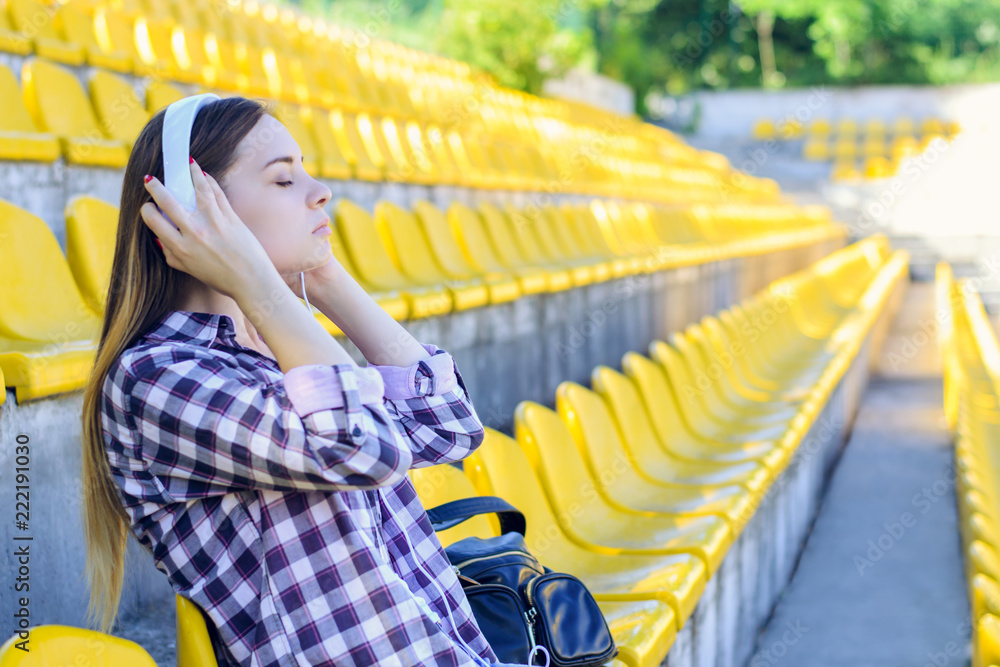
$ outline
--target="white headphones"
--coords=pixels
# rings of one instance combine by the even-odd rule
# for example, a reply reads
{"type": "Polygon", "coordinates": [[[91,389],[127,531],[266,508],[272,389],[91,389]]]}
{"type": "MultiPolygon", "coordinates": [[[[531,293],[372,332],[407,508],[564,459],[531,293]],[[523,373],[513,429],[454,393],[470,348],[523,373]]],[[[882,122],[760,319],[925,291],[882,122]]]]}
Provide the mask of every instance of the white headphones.
{"type": "MultiPolygon", "coordinates": [[[[173,194],[186,210],[193,212],[197,209],[197,202],[190,170],[190,143],[193,124],[199,110],[203,107],[222,98],[214,93],[205,93],[187,97],[167,105],[164,117],[162,135],[162,144],[164,175],[163,183],[166,189],[173,194]]],[[[299,272],[303,297],[311,314],[313,311],[305,291],[304,272],[299,272]]]]}

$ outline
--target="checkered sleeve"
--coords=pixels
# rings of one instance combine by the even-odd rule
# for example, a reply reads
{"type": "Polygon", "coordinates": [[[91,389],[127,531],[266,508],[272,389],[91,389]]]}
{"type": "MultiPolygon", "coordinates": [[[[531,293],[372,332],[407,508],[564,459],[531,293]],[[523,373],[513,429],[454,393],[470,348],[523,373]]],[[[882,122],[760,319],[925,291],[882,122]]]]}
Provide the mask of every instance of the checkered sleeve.
{"type": "Polygon", "coordinates": [[[386,404],[391,414],[398,419],[408,437],[413,456],[413,467],[424,467],[441,463],[459,461],[473,452],[484,440],[485,430],[468,395],[465,383],[451,354],[433,344],[421,344],[431,356],[406,367],[370,364],[383,377],[386,404]]]}
{"type": "Polygon", "coordinates": [[[370,488],[396,483],[413,463],[410,449],[393,423],[382,396],[383,385],[377,374],[352,364],[310,365],[293,368],[278,382],[268,383],[201,348],[172,348],[136,358],[127,366],[122,396],[142,457],[154,475],[166,482],[166,491],[178,501],[250,489],[289,491],[337,491],[370,488]]]}

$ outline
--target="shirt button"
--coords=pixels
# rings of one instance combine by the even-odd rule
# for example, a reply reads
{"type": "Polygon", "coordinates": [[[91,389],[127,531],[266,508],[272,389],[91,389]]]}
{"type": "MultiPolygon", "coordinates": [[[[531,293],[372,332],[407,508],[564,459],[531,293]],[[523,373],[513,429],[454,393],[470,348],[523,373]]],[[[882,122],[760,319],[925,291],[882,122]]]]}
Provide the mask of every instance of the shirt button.
{"type": "Polygon", "coordinates": [[[358,425],[355,425],[353,430],[352,432],[352,436],[356,438],[360,437],[362,435],[362,431],[358,425]]]}

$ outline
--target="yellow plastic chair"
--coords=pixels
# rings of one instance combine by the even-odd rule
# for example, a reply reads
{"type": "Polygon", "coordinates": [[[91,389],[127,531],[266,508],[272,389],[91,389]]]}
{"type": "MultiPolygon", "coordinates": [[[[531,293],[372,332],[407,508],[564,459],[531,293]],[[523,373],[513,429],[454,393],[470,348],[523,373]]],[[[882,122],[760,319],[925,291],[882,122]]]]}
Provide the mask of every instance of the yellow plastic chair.
{"type": "Polygon", "coordinates": [[[62,625],[52,624],[28,628],[28,652],[15,647],[21,639],[17,633],[0,646],[0,667],[51,667],[55,665],[72,665],[85,664],[92,667],[118,667],[125,664],[131,667],[157,667],[156,662],[142,646],[129,640],[88,629],[62,625]]]}
{"type": "Polygon", "coordinates": [[[301,110],[304,129],[309,131],[315,140],[319,155],[319,172],[322,177],[340,180],[346,180],[352,177],[352,168],[339,146],[331,124],[329,111],[319,107],[303,107],[301,110]]]}
{"type": "Polygon", "coordinates": [[[442,286],[427,287],[413,284],[397,267],[382,240],[371,216],[358,206],[341,198],[335,205],[335,218],[346,253],[355,268],[367,284],[380,291],[398,292],[406,298],[411,319],[415,319],[448,313],[452,310],[453,304],[451,293],[442,286]]]}
{"type": "Polygon", "coordinates": [[[304,171],[313,176],[324,176],[320,172],[320,154],[313,134],[302,120],[299,107],[285,103],[279,103],[276,109],[276,118],[284,125],[298,145],[302,153],[304,171]]]}
{"type": "Polygon", "coordinates": [[[482,203],[478,210],[485,228],[499,259],[505,267],[515,270],[530,268],[545,271],[547,291],[554,292],[571,288],[573,284],[570,272],[561,267],[546,265],[546,260],[532,240],[519,237],[505,214],[492,204],[482,203]],[[527,246],[531,254],[524,254],[523,249],[527,246]]]}
{"type": "Polygon", "coordinates": [[[118,208],[99,199],[88,195],[77,195],[66,204],[66,259],[81,295],[91,310],[99,315],[104,313],[110,281],[118,224],[118,208]]]}
{"type": "Polygon", "coordinates": [[[789,429],[789,424],[783,421],[759,417],[748,411],[739,412],[729,409],[722,400],[717,381],[711,381],[706,385],[690,374],[681,355],[676,348],[662,341],[652,341],[649,347],[649,357],[662,366],[684,419],[692,431],[702,436],[735,443],[763,440],[777,440],[785,436],[789,429]]]}
{"type": "Polygon", "coordinates": [[[521,291],[516,279],[504,272],[491,272],[487,273],[478,271],[470,264],[463,253],[444,213],[430,202],[420,200],[414,206],[414,214],[440,267],[448,280],[466,281],[479,278],[486,286],[489,293],[489,303],[496,304],[511,301],[520,297],[521,291]]]}
{"type": "Polygon", "coordinates": [[[476,211],[456,201],[448,210],[447,219],[453,234],[465,257],[470,266],[479,273],[485,275],[510,273],[516,277],[520,292],[525,295],[541,293],[547,291],[548,281],[545,270],[521,266],[507,267],[501,260],[486,230],[483,220],[476,211]]]}
{"type": "Polygon", "coordinates": [[[651,425],[658,439],[672,451],[686,459],[712,461],[719,463],[737,463],[757,461],[772,469],[781,468],[787,455],[780,441],[729,441],[716,437],[724,434],[721,430],[705,436],[692,431],[681,413],[672,388],[661,365],[638,353],[630,352],[624,355],[622,365],[626,378],[632,382],[631,388],[622,381],[621,373],[602,367],[594,371],[594,388],[608,401],[623,405],[634,397],[631,391],[637,391],[651,425]]]}
{"type": "MultiPolygon", "coordinates": [[[[332,222],[331,226],[334,232],[330,237],[332,250],[335,258],[371,297],[391,316],[398,321],[409,319],[409,305],[406,297],[397,291],[380,291],[367,284],[352,262],[344,247],[339,226],[336,222],[332,222]]],[[[334,335],[342,335],[340,331],[327,319],[318,313],[317,316],[334,335]]]]}
{"type": "Polygon", "coordinates": [[[95,31],[94,9],[81,4],[69,3],[58,6],[54,19],[56,28],[66,42],[79,45],[85,50],[87,65],[123,73],[131,73],[134,68],[133,59],[126,53],[105,49],[98,41],[95,31]]]}
{"type": "Polygon", "coordinates": [[[18,402],[79,389],[90,375],[101,323],[97,315],[88,308],[75,283],[65,258],[52,232],[42,220],[24,210],[0,200],[0,236],[6,240],[0,247],[0,282],[7,287],[0,292],[0,363],[7,385],[16,387],[18,402]]]}
{"type": "MultiPolygon", "coordinates": [[[[83,46],[65,41],[56,29],[54,18],[55,10],[34,0],[7,0],[7,9],[12,27],[23,35],[31,39],[34,46],[34,52],[41,57],[72,66],[82,65],[85,60],[85,52],[83,46]]],[[[4,8],[0,4],[0,12],[4,8]]]]}
{"type": "Polygon", "coordinates": [[[376,229],[392,261],[411,284],[429,287],[443,285],[451,295],[455,311],[479,307],[489,303],[489,289],[477,276],[464,280],[453,279],[440,267],[424,234],[414,214],[386,201],[376,203],[374,218],[376,229]]]}
{"type": "Polygon", "coordinates": [[[551,228],[551,220],[544,212],[536,207],[520,210],[509,204],[505,209],[505,214],[524,257],[536,265],[559,267],[569,272],[573,286],[578,287],[590,284],[594,281],[594,273],[588,261],[580,259],[572,259],[563,254],[559,241],[551,228]]]}
{"type": "Polygon", "coordinates": [[[59,142],[54,135],[39,131],[23,102],[20,89],[15,75],[8,69],[0,64],[0,99],[4,99],[5,103],[0,110],[0,159],[9,160],[25,160],[50,162],[58,159],[60,152],[59,142]]]}
{"type": "Polygon", "coordinates": [[[609,494],[602,494],[603,478],[616,476],[616,468],[589,471],[568,429],[557,413],[537,403],[523,401],[515,411],[515,427],[516,439],[528,458],[565,534],[573,541],[586,548],[600,552],[611,549],[618,553],[692,553],[705,561],[709,577],[716,571],[733,539],[728,523],[719,516],[679,514],[662,511],[640,510],[614,502],[609,494]],[[586,506],[586,511],[578,516],[571,516],[571,507],[586,506]]]}
{"type": "Polygon", "coordinates": [[[186,93],[176,86],[164,81],[153,81],[146,89],[146,108],[152,114],[174,102],[187,97],[186,93]]]}
{"type": "Polygon", "coordinates": [[[619,379],[604,371],[600,372],[595,389],[605,401],[613,415],[621,437],[637,466],[648,477],[662,482],[701,485],[721,485],[740,484],[753,494],[762,492],[773,476],[763,461],[750,458],[750,454],[765,451],[759,442],[749,443],[742,452],[738,440],[726,442],[716,450],[710,447],[683,447],[692,443],[679,440],[676,447],[673,440],[661,440],[651,421],[636,388],[629,381],[616,382],[610,390],[605,381],[619,379]],[[728,456],[736,460],[726,460],[728,456]]]}
{"type": "Polygon", "coordinates": [[[128,148],[124,142],[105,138],[99,127],[89,100],[78,80],[71,72],[51,62],[33,57],[26,61],[22,69],[23,95],[26,106],[38,127],[57,136],[64,156],[68,163],[119,168],[124,167],[128,157],[128,148]]]}
{"type": "Polygon", "coordinates": [[[176,617],[176,667],[215,667],[218,663],[212,643],[204,613],[196,603],[179,595],[175,595],[176,617]]]}
{"type": "MultiPolygon", "coordinates": [[[[530,549],[552,569],[569,573],[581,579],[598,601],[658,601],[666,603],[674,615],[675,630],[680,630],[690,616],[704,589],[707,571],[703,560],[690,554],[657,555],[653,556],[628,554],[609,548],[599,552],[580,546],[565,534],[556,518],[556,511],[550,504],[525,454],[512,438],[487,427],[484,443],[464,462],[464,469],[479,494],[502,497],[525,514],[527,529],[526,541],[530,549]]],[[[587,505],[580,505],[573,515],[578,516],[587,510],[587,505]]]]}
{"type": "Polygon", "coordinates": [[[623,509],[691,515],[714,515],[727,520],[735,536],[751,512],[749,491],[737,484],[711,484],[670,482],[647,476],[624,441],[605,401],[595,392],[572,382],[563,382],[557,390],[556,410],[572,436],[598,489],[610,503],[623,509]]]}
{"type": "MultiPolygon", "coordinates": [[[[674,614],[667,604],[656,600],[612,602],[599,600],[598,604],[608,624],[619,650],[618,662],[631,667],[658,667],[676,638],[674,614]]],[[[471,481],[455,466],[445,464],[431,467],[410,470],[409,475],[425,508],[431,508],[444,503],[477,495],[471,481]]],[[[467,537],[489,538],[500,534],[495,516],[481,516],[470,518],[458,526],[436,533],[444,547],[467,537]]]]}
{"type": "Polygon", "coordinates": [[[89,80],[90,95],[103,132],[110,139],[123,142],[130,150],[142,129],[149,120],[150,114],[135,94],[130,84],[120,77],[109,72],[97,70],[89,80]]]}
{"type": "Polygon", "coordinates": [[[32,53],[34,48],[31,40],[17,32],[11,24],[8,14],[3,7],[0,7],[0,51],[20,55],[28,55],[32,53]]]}

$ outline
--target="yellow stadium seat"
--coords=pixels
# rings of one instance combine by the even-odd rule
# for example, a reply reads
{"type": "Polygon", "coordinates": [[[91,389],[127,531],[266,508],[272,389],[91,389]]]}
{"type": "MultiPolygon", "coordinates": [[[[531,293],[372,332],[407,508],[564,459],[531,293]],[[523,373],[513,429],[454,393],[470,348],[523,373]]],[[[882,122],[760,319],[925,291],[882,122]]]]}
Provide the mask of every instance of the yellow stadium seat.
{"type": "Polygon", "coordinates": [[[476,270],[468,261],[462,251],[445,214],[428,201],[420,200],[414,206],[414,214],[444,275],[449,280],[465,281],[477,279],[482,281],[488,289],[490,304],[496,304],[511,301],[520,297],[521,291],[516,279],[504,272],[485,272],[476,270]]]}
{"type": "Polygon", "coordinates": [[[831,133],[832,129],[830,121],[824,118],[813,120],[809,127],[810,134],[816,137],[825,137],[831,133]]]}
{"type": "Polygon", "coordinates": [[[441,184],[462,185],[466,179],[440,128],[435,125],[428,124],[422,128],[415,120],[407,121],[407,130],[408,136],[422,131],[423,143],[429,152],[432,160],[441,171],[441,184]]]}
{"type": "Polygon", "coordinates": [[[311,132],[319,152],[319,172],[322,177],[341,180],[346,180],[352,178],[352,168],[339,145],[332,126],[329,111],[319,107],[302,107],[302,119],[306,129],[311,132]]]}
{"type": "Polygon", "coordinates": [[[973,664],[986,665],[1000,664],[1000,617],[992,614],[985,614],[976,621],[975,643],[974,652],[979,660],[973,664]]]}
{"type": "Polygon", "coordinates": [[[27,55],[33,52],[33,46],[31,40],[15,31],[10,22],[9,16],[4,5],[0,3],[0,52],[14,53],[20,55],[27,55]]]}
{"type": "Polygon", "coordinates": [[[93,9],[82,4],[68,3],[57,7],[55,18],[56,27],[67,42],[77,44],[85,48],[86,62],[91,66],[123,73],[131,73],[134,68],[133,58],[127,53],[105,50],[97,39],[93,9]]]}
{"type": "Polygon", "coordinates": [[[439,265],[414,213],[409,212],[385,200],[376,204],[374,216],[375,225],[383,244],[395,264],[411,284],[429,287],[443,285],[452,296],[454,310],[463,310],[483,306],[489,302],[489,289],[479,277],[471,277],[465,280],[453,279],[439,265]]]}
{"type": "Polygon", "coordinates": [[[845,118],[838,121],[836,125],[838,135],[849,135],[853,137],[858,131],[858,126],[856,120],[845,118]]]}
{"type": "Polygon", "coordinates": [[[768,119],[761,119],[754,124],[752,134],[753,138],[760,140],[772,139],[776,137],[776,130],[774,122],[768,119]]]}
{"type": "MultiPolygon", "coordinates": [[[[104,6],[100,6],[95,10],[94,21],[96,37],[100,46],[104,51],[119,54],[130,59],[133,64],[133,69],[136,74],[141,76],[150,75],[157,79],[167,75],[172,71],[167,62],[156,61],[152,66],[148,64],[137,46],[136,37],[136,16],[104,6]]],[[[150,57],[148,48],[145,57],[150,57]]]]}
{"type": "Polygon", "coordinates": [[[56,29],[55,22],[56,8],[33,0],[6,0],[11,26],[18,32],[32,40],[35,52],[38,56],[68,65],[79,66],[85,62],[85,52],[83,46],[65,41],[56,29]]]}
{"type": "MultiPolygon", "coordinates": [[[[447,464],[441,464],[428,467],[410,469],[408,473],[424,507],[429,509],[445,503],[477,495],[471,483],[458,466],[447,464]]],[[[485,538],[500,535],[499,523],[493,514],[475,516],[451,528],[436,533],[443,546],[447,546],[459,540],[469,537],[480,537],[485,538]]]]}
{"type": "Polygon", "coordinates": [[[737,484],[706,484],[696,480],[690,483],[667,481],[647,475],[630,444],[624,441],[606,402],[599,394],[573,382],[563,382],[557,389],[556,408],[582,454],[596,485],[613,504],[632,510],[697,515],[713,515],[727,520],[735,536],[752,513],[751,496],[747,489],[737,484]]]}
{"type": "MultiPolygon", "coordinates": [[[[568,428],[557,413],[537,403],[525,401],[515,411],[515,437],[530,461],[563,530],[571,540],[589,549],[602,553],[692,553],[704,560],[710,576],[716,571],[734,537],[726,520],[717,516],[668,513],[665,509],[651,510],[648,505],[640,509],[617,503],[601,491],[622,480],[604,481],[617,475],[618,468],[588,470],[568,428]],[[587,511],[576,517],[571,515],[572,507],[585,506],[587,511]]],[[[574,391],[590,391],[575,384],[574,391]]]]}
{"type": "Polygon", "coordinates": [[[0,647],[0,667],[49,667],[55,665],[72,665],[85,664],[92,667],[116,667],[123,664],[132,667],[156,667],[156,663],[146,650],[136,643],[126,639],[88,629],[70,626],[52,624],[35,626],[28,629],[30,636],[29,651],[23,651],[15,646],[21,639],[16,633],[0,647]]]}
{"type": "Polygon", "coordinates": [[[891,166],[889,161],[884,157],[880,155],[872,155],[865,159],[863,170],[864,177],[867,179],[877,179],[886,178],[891,175],[891,166]]]}
{"type": "Polygon", "coordinates": [[[568,272],[573,286],[584,286],[594,282],[594,273],[587,260],[571,260],[562,254],[560,244],[551,228],[551,219],[539,208],[534,206],[524,209],[518,209],[509,204],[505,209],[506,217],[510,224],[514,238],[518,244],[522,255],[535,265],[557,267],[568,272]]]}
{"type": "Polygon", "coordinates": [[[89,82],[90,96],[102,129],[107,138],[125,143],[130,150],[151,115],[136,96],[132,87],[126,80],[110,72],[98,70],[91,77],[89,82]]]}
{"type": "Polygon", "coordinates": [[[546,266],[544,257],[531,238],[521,238],[513,227],[505,214],[492,204],[484,203],[479,206],[479,213],[498,257],[504,266],[512,270],[529,268],[545,270],[548,291],[553,292],[568,289],[573,286],[572,278],[569,272],[563,268],[546,266]],[[533,253],[529,256],[522,254],[525,246],[533,253]]]}
{"type": "Polygon", "coordinates": [[[452,310],[453,304],[451,293],[442,285],[427,287],[414,284],[399,270],[385,246],[371,216],[357,205],[342,199],[335,204],[335,215],[347,255],[361,277],[376,290],[397,291],[407,299],[411,319],[415,319],[448,313],[452,310]]]}
{"type": "MultiPolygon", "coordinates": [[[[703,560],[690,554],[650,555],[625,554],[613,549],[597,552],[579,545],[564,533],[556,516],[557,510],[551,506],[525,454],[514,439],[487,427],[484,443],[464,462],[464,468],[479,494],[500,496],[523,512],[526,518],[528,547],[552,569],[569,573],[581,579],[599,602],[654,600],[667,603],[673,613],[678,631],[686,623],[704,590],[707,571],[703,560]]],[[[586,511],[587,505],[581,505],[574,517],[586,511]]]]}
{"type": "MultiPolygon", "coordinates": [[[[659,667],[676,638],[676,621],[673,611],[666,603],[654,600],[642,600],[614,602],[598,600],[598,604],[608,624],[619,650],[618,663],[633,667],[659,667]]],[[[409,474],[424,507],[428,509],[447,502],[477,495],[469,479],[455,466],[444,464],[426,468],[410,469],[409,474]]],[[[494,515],[473,517],[455,527],[437,533],[442,545],[446,547],[458,540],[468,537],[489,538],[500,534],[499,526],[494,515]]]]}
{"type": "Polygon", "coordinates": [[[125,166],[128,156],[128,148],[124,142],[105,138],[99,127],[89,100],[80,83],[72,73],[51,62],[33,57],[26,61],[22,69],[23,95],[25,104],[39,128],[56,135],[59,139],[63,155],[68,163],[120,168],[125,166]]]}
{"type": "MultiPolygon", "coordinates": [[[[611,369],[603,370],[596,377],[595,387],[609,403],[626,406],[626,401],[639,399],[645,407],[645,413],[639,413],[641,431],[646,438],[645,424],[652,426],[657,438],[671,451],[686,459],[722,463],[737,463],[757,461],[773,469],[780,468],[786,455],[779,442],[773,440],[727,439],[721,428],[710,434],[695,433],[680,409],[680,405],[661,365],[638,353],[630,352],[623,357],[622,365],[626,375],[632,382],[631,387],[623,382],[621,375],[611,369]]],[[[693,390],[702,390],[700,385],[693,390]]]]}
{"type": "Polygon", "coordinates": [[[101,323],[99,317],[88,308],[76,285],[65,258],[54,235],[43,220],[0,199],[0,236],[6,240],[0,247],[0,283],[7,287],[0,291],[0,365],[7,384],[16,387],[18,402],[78,389],[83,386],[90,375],[101,323]]]}
{"type": "Polygon", "coordinates": [[[276,107],[276,117],[287,129],[302,151],[303,167],[306,172],[315,177],[320,176],[320,156],[314,136],[302,119],[299,107],[285,103],[279,103],[276,107]]]}
{"type": "Polygon", "coordinates": [[[501,261],[488,235],[481,217],[476,211],[456,201],[450,207],[447,216],[450,227],[469,265],[480,274],[503,274],[507,272],[517,277],[520,292],[525,295],[540,293],[546,291],[548,282],[545,270],[526,267],[507,267],[501,261]]]}
{"type": "MultiPolygon", "coordinates": [[[[397,291],[383,291],[377,290],[366,283],[353,264],[344,247],[339,227],[336,222],[332,222],[331,226],[334,232],[331,236],[331,245],[334,257],[359,284],[390,316],[399,321],[408,319],[410,313],[407,298],[397,291]]],[[[321,313],[317,313],[316,317],[332,335],[343,335],[339,328],[321,313]]]]}
{"type": "Polygon", "coordinates": [[[196,603],[178,594],[175,598],[176,614],[176,667],[200,667],[217,664],[216,658],[204,613],[196,603]]]}
{"type": "Polygon", "coordinates": [[[367,135],[363,136],[359,127],[357,115],[335,109],[330,111],[330,121],[339,146],[345,158],[351,165],[355,179],[378,182],[384,180],[383,168],[384,161],[370,133],[370,125],[366,126],[369,131],[367,135]]]}
{"type": "Polygon", "coordinates": [[[923,120],[920,125],[921,134],[943,134],[945,130],[944,125],[941,119],[934,117],[928,117],[923,120]]]}
{"type": "Polygon", "coordinates": [[[896,119],[893,125],[893,133],[899,135],[912,135],[916,129],[913,120],[909,117],[904,116],[896,119]]]}
{"type": "Polygon", "coordinates": [[[60,152],[59,142],[54,135],[39,131],[24,104],[19,86],[13,73],[0,64],[0,99],[7,100],[0,110],[0,159],[9,160],[26,160],[50,162],[58,159],[60,152]]]}
{"type": "Polygon", "coordinates": [[[72,198],[66,205],[66,258],[77,286],[88,307],[97,314],[104,313],[110,281],[119,220],[117,207],[91,196],[80,195],[72,198]]]}
{"type": "Polygon", "coordinates": [[[830,156],[830,149],[825,137],[811,139],[805,142],[803,149],[803,157],[808,160],[817,161],[827,160],[830,156]]]}
{"type": "Polygon", "coordinates": [[[182,99],[187,96],[185,92],[174,85],[164,81],[152,81],[146,89],[146,109],[152,114],[174,102],[182,99]]]}

